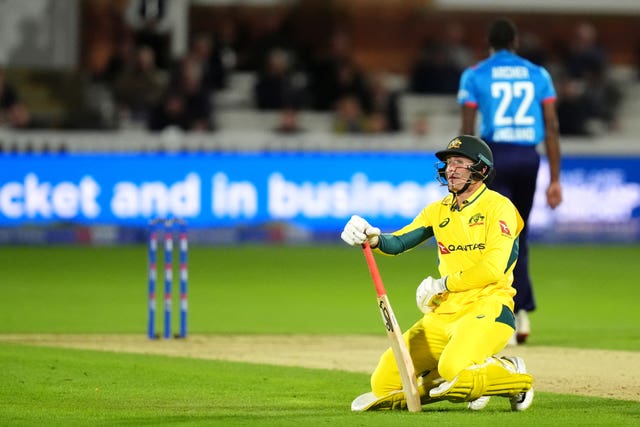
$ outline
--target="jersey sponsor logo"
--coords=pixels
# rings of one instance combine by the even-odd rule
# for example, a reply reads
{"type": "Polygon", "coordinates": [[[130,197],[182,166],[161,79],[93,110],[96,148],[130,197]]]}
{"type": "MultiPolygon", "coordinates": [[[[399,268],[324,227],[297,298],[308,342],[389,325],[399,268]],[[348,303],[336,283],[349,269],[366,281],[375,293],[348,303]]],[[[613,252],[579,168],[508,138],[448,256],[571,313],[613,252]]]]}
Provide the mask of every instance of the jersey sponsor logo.
{"type": "Polygon", "coordinates": [[[442,244],[444,243],[438,242],[438,243],[438,247],[441,254],[448,254],[450,253],[446,246],[446,245],[442,244]]]}
{"type": "Polygon", "coordinates": [[[443,220],[439,225],[440,228],[444,228],[445,226],[449,224],[450,220],[450,218],[447,218],[443,220]]]}
{"type": "Polygon", "coordinates": [[[441,242],[438,242],[438,247],[441,254],[449,254],[453,252],[460,251],[465,251],[484,250],[486,247],[485,243],[471,243],[463,245],[459,244],[458,245],[454,244],[445,244],[441,242]]]}
{"type": "Polygon", "coordinates": [[[499,220],[499,224],[501,229],[502,234],[509,236],[511,236],[511,234],[510,230],[505,221],[501,220],[499,220]]]}
{"type": "Polygon", "coordinates": [[[485,218],[482,214],[478,213],[475,213],[469,220],[468,225],[471,227],[480,225],[484,225],[484,222],[485,218]]]}

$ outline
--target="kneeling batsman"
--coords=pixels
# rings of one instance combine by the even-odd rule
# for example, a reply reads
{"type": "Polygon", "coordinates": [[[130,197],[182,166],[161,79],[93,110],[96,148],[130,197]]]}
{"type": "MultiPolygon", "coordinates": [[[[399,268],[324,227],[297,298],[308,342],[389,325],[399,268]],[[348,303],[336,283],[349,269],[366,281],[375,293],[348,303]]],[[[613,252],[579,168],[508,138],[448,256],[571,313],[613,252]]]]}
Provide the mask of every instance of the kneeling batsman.
{"type": "MultiPolygon", "coordinates": [[[[533,399],[532,376],[528,373],[521,357],[497,357],[514,332],[515,321],[513,313],[513,271],[518,250],[518,236],[524,225],[520,215],[509,199],[489,189],[486,185],[495,174],[491,149],[476,136],[462,135],[451,140],[445,149],[437,152],[436,174],[439,181],[448,188],[450,194],[422,209],[411,223],[392,233],[383,233],[360,216],[351,216],[340,236],[348,245],[359,246],[367,242],[378,254],[399,255],[434,237],[438,251],[438,274],[424,279],[416,289],[416,304],[424,315],[403,334],[417,376],[422,404],[445,400],[453,402],[465,402],[470,409],[477,410],[485,407],[491,396],[508,397],[512,410],[520,411],[529,408],[533,399]]],[[[371,377],[371,391],[356,398],[352,403],[352,411],[405,409],[407,405],[398,368],[390,347],[382,355],[371,377]]]]}

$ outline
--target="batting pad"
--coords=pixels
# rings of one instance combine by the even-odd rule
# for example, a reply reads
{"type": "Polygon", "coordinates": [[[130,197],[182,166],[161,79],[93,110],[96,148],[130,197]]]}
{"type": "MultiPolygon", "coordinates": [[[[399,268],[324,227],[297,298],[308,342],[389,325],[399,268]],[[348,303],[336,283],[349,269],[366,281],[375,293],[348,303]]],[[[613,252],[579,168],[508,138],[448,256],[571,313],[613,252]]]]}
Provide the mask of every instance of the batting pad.
{"type": "Polygon", "coordinates": [[[533,383],[533,377],[528,374],[514,372],[513,367],[505,365],[507,362],[494,358],[490,358],[483,365],[474,365],[462,371],[453,381],[444,383],[430,391],[430,397],[445,399],[454,402],[471,401],[483,396],[497,396],[510,397],[530,390],[533,383]]]}

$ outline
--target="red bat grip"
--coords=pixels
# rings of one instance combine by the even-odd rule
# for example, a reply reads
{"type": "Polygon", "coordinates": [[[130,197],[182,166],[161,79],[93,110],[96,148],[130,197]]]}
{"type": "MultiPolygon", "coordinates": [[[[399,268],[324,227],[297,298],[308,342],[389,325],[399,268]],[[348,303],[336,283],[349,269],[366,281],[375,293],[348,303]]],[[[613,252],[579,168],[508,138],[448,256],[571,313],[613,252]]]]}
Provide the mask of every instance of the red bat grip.
{"type": "Polygon", "coordinates": [[[362,244],[363,251],[365,256],[370,273],[373,280],[377,295],[379,297],[386,295],[386,291],[383,284],[382,279],[377,266],[375,259],[368,241],[362,244]]]}

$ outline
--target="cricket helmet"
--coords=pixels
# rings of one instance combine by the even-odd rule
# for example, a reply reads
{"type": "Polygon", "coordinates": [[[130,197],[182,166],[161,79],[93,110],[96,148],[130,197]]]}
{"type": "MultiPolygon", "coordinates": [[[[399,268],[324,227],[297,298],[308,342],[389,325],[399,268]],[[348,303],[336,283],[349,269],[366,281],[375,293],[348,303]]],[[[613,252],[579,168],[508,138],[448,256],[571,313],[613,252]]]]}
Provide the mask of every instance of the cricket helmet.
{"type": "MultiPolygon", "coordinates": [[[[488,184],[492,181],[495,175],[495,171],[493,163],[493,155],[491,150],[487,144],[481,139],[475,136],[469,135],[461,135],[451,140],[448,144],[446,149],[436,152],[435,155],[440,161],[445,162],[448,156],[461,156],[466,157],[475,162],[469,169],[476,180],[477,179],[483,181],[488,184]],[[484,167],[488,169],[483,172],[484,167]]],[[[438,173],[441,178],[445,178],[445,174],[446,164],[445,167],[438,167],[438,173]]]]}

